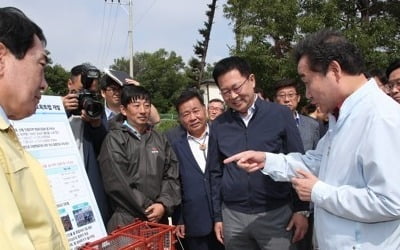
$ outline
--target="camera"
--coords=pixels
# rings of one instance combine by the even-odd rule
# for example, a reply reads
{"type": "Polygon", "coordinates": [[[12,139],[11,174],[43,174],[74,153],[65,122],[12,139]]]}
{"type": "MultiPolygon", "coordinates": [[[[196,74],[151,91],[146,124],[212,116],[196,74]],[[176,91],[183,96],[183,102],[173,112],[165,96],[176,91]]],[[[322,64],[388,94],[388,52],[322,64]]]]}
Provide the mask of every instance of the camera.
{"type": "Polygon", "coordinates": [[[80,115],[82,109],[85,110],[87,115],[92,118],[96,118],[100,117],[103,112],[103,106],[100,100],[99,95],[90,91],[86,89],[84,89],[77,93],[78,95],[78,100],[79,104],[78,109],[73,111],[74,116],[75,115],[80,115]]]}
{"type": "Polygon", "coordinates": [[[80,115],[82,110],[85,110],[87,115],[92,118],[96,118],[100,117],[103,112],[104,108],[100,97],[97,93],[90,91],[90,88],[94,80],[99,79],[100,75],[100,71],[95,67],[87,64],[83,64],[82,66],[81,81],[84,88],[78,92],[77,91],[78,97],[78,101],[79,105],[77,109],[72,112],[73,115],[80,115]]]}

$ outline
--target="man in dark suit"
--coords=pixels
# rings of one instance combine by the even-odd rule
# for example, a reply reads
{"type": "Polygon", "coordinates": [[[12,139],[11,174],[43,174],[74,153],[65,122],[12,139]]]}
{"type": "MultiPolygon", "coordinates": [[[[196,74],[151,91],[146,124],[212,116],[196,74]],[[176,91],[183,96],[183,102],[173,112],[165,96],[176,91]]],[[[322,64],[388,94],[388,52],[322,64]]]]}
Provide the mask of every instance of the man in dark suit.
{"type": "MultiPolygon", "coordinates": [[[[278,81],[275,87],[275,102],[288,107],[292,112],[298,128],[299,130],[303,145],[305,151],[315,149],[320,138],[320,126],[318,122],[310,117],[303,115],[298,113],[297,108],[301,98],[298,93],[297,82],[293,79],[285,79],[278,81]]],[[[307,250],[312,249],[313,220],[313,213],[310,213],[310,216],[308,217],[309,223],[309,227],[307,232],[304,238],[296,244],[298,250],[307,250]]]]}
{"type": "Polygon", "coordinates": [[[209,132],[207,121],[206,109],[202,98],[198,91],[192,90],[185,90],[178,99],[176,105],[176,109],[179,115],[180,122],[185,131],[172,141],[172,146],[179,160],[179,169],[181,182],[182,198],[182,203],[178,214],[177,231],[177,237],[184,238],[187,245],[187,249],[194,250],[214,250],[223,249],[223,245],[218,242],[213,231],[213,226],[209,178],[207,157],[209,132]]]}
{"type": "Polygon", "coordinates": [[[297,108],[301,98],[300,94],[298,94],[297,84],[294,79],[285,79],[278,81],[275,87],[275,102],[288,107],[292,112],[298,128],[299,130],[303,145],[305,151],[310,150],[315,148],[320,138],[319,131],[319,126],[318,122],[311,118],[298,113],[297,108]]]}

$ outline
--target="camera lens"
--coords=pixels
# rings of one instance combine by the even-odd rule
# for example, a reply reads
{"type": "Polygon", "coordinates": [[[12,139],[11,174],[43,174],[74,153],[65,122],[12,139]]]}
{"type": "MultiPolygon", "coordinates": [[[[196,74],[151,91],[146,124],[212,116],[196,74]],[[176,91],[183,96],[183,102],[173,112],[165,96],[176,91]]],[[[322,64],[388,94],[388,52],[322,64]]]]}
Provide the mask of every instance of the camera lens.
{"type": "Polygon", "coordinates": [[[92,118],[96,118],[100,117],[103,111],[103,106],[100,102],[95,100],[90,97],[86,97],[83,101],[83,108],[86,112],[88,116],[92,118]]]}

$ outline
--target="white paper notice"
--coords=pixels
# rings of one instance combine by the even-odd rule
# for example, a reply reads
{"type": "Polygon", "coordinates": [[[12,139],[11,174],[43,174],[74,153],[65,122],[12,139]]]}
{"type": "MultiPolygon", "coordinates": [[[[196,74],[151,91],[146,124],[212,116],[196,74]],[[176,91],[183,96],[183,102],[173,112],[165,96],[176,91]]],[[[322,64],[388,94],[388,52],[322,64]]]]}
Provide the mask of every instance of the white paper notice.
{"type": "Polygon", "coordinates": [[[74,249],[89,241],[93,241],[106,236],[107,234],[88,179],[82,159],[79,152],[70,126],[62,104],[61,98],[57,96],[42,96],[36,112],[33,116],[19,121],[12,122],[21,143],[43,166],[48,177],[53,193],[71,248],[74,249]]]}

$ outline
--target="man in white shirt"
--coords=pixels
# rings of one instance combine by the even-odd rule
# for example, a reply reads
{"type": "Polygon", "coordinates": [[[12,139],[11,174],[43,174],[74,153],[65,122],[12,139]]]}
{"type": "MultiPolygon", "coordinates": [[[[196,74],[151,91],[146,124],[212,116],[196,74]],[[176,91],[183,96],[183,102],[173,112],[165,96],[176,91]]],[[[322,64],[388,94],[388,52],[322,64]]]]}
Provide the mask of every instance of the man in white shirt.
{"type": "Polygon", "coordinates": [[[302,200],[312,201],[315,206],[315,226],[317,239],[320,249],[400,249],[400,190],[398,186],[398,178],[400,170],[397,165],[399,161],[400,135],[398,131],[400,124],[400,106],[378,88],[374,79],[368,80],[364,75],[364,63],[358,49],[344,38],[340,33],[330,30],[322,30],[311,35],[299,43],[295,49],[295,57],[298,64],[297,70],[305,85],[307,97],[323,111],[331,113],[328,132],[319,142],[316,149],[307,151],[305,155],[294,153],[285,155],[251,151],[243,152],[225,159],[225,163],[236,161],[238,166],[250,172],[260,170],[278,181],[290,181],[302,200]]]}

